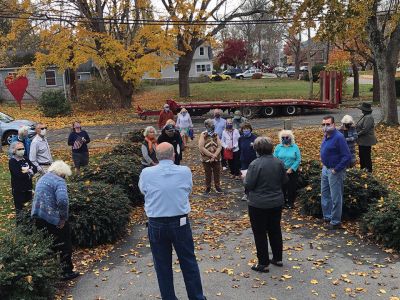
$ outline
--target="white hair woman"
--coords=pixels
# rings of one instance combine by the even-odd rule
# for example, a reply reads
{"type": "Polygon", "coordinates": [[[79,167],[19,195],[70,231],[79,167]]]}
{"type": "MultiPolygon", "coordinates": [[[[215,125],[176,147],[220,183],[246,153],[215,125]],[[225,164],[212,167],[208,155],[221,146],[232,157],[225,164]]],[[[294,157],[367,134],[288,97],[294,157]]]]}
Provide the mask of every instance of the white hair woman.
{"type": "Polygon", "coordinates": [[[158,161],[156,155],[157,140],[156,136],[157,132],[155,128],[153,126],[150,126],[146,127],[143,134],[144,136],[144,140],[142,143],[141,149],[142,155],[142,167],[144,168],[157,165],[158,161]]]}
{"type": "Polygon", "coordinates": [[[186,109],[182,108],[177,118],[176,126],[180,133],[181,134],[184,145],[185,147],[188,142],[190,129],[193,129],[193,124],[190,115],[186,109]]]}
{"type": "Polygon", "coordinates": [[[221,144],[224,150],[223,154],[225,159],[228,161],[228,164],[232,178],[240,179],[240,160],[239,141],[240,135],[239,130],[234,128],[232,119],[227,119],[226,126],[224,130],[222,135],[221,144]]]}
{"type": "Polygon", "coordinates": [[[37,172],[37,167],[24,155],[25,151],[24,144],[21,142],[13,142],[10,146],[10,153],[11,157],[9,161],[9,168],[11,176],[11,182],[12,192],[16,214],[16,221],[18,225],[21,220],[21,212],[25,203],[32,201],[32,179],[33,175],[37,172]]]}
{"type": "Polygon", "coordinates": [[[29,133],[29,126],[23,125],[25,126],[21,126],[18,130],[18,135],[14,135],[11,140],[11,143],[16,142],[22,142],[24,145],[25,150],[24,155],[25,157],[29,157],[30,146],[31,144],[31,140],[28,135],[29,133]]]}
{"type": "Polygon", "coordinates": [[[354,167],[356,163],[356,152],[355,147],[358,137],[357,131],[352,116],[348,115],[346,115],[342,118],[341,122],[342,124],[339,130],[344,136],[346,140],[348,147],[349,147],[352,158],[349,167],[354,167]]]}
{"type": "Polygon", "coordinates": [[[72,255],[72,249],[70,229],[68,220],[69,216],[69,200],[65,178],[72,174],[70,166],[59,160],[52,163],[49,168],[47,173],[42,176],[37,182],[32,207],[31,215],[37,228],[46,231],[49,235],[53,237],[53,250],[56,252],[61,252],[61,261],[64,280],[69,280],[78,277],[79,273],[73,271],[73,264],[71,259],[72,255]]]}
{"type": "Polygon", "coordinates": [[[301,154],[299,148],[295,143],[295,138],[293,132],[290,130],[281,130],[278,135],[280,142],[275,148],[274,156],[280,159],[283,163],[287,174],[288,174],[289,180],[283,187],[283,190],[285,202],[285,207],[290,209],[294,208],[294,204],[296,196],[298,173],[298,169],[300,165],[301,161],[301,154]]]}

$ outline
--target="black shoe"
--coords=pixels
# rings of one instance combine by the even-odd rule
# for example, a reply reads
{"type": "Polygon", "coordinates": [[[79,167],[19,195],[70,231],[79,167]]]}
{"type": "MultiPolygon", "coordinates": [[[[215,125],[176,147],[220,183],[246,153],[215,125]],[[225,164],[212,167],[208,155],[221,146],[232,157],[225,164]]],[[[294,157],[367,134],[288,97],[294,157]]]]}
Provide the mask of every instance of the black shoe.
{"type": "Polygon", "coordinates": [[[217,193],[223,193],[223,190],[222,189],[218,187],[218,188],[215,189],[217,193]]]}
{"type": "Polygon", "coordinates": [[[208,188],[203,192],[203,195],[207,195],[210,194],[211,190],[212,189],[208,188]]]}
{"type": "Polygon", "coordinates": [[[326,227],[326,229],[331,230],[343,230],[344,228],[344,226],[343,228],[341,224],[332,225],[334,224],[328,224],[326,227]]]}
{"type": "Polygon", "coordinates": [[[272,264],[279,267],[283,267],[283,265],[282,261],[276,261],[275,259],[271,259],[270,262],[272,264]]]}
{"type": "Polygon", "coordinates": [[[62,280],[66,281],[74,279],[78,277],[79,275],[80,277],[80,273],[78,272],[74,272],[72,271],[68,273],[64,273],[62,277],[62,280]]]}

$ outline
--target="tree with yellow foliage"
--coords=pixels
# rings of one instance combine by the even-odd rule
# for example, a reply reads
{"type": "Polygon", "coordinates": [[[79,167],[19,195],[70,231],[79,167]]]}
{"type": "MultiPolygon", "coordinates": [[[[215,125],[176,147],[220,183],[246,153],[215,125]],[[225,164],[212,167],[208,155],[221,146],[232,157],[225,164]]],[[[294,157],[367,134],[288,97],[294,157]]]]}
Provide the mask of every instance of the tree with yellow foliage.
{"type": "Polygon", "coordinates": [[[260,5],[254,8],[250,11],[240,11],[245,2],[244,0],[238,5],[236,5],[233,11],[228,14],[218,15],[219,11],[229,2],[226,0],[221,0],[216,2],[209,0],[161,0],[167,12],[167,17],[171,24],[176,40],[176,46],[180,53],[178,58],[179,80],[179,93],[180,97],[186,97],[190,96],[189,78],[189,74],[194,54],[197,48],[204,43],[211,43],[214,36],[224,28],[228,22],[234,19],[262,12],[266,12],[270,9],[268,6],[269,1],[260,1],[260,5]],[[218,21],[217,25],[208,25],[207,22],[210,21],[218,21]]]}
{"type": "Polygon", "coordinates": [[[92,59],[98,67],[104,70],[113,86],[118,90],[121,100],[121,107],[128,108],[132,106],[132,97],[143,75],[148,73],[157,77],[160,66],[171,63],[171,59],[177,52],[169,31],[157,24],[144,24],[151,16],[152,6],[148,0],[125,0],[121,1],[103,0],[66,0],[58,2],[43,1],[39,9],[48,11],[49,15],[60,16],[60,24],[54,24],[41,32],[42,47],[44,51],[37,54],[34,65],[40,73],[49,65],[56,65],[62,69],[76,69],[79,65],[92,59]]]}

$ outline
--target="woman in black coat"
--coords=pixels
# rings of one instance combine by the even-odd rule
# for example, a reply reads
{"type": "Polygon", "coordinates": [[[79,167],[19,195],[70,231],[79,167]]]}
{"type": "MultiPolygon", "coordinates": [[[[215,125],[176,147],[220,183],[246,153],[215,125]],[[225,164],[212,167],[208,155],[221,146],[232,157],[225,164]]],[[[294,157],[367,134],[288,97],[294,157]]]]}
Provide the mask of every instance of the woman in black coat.
{"type": "Polygon", "coordinates": [[[9,168],[11,176],[11,182],[12,192],[16,213],[16,219],[17,223],[20,223],[21,216],[21,212],[25,203],[32,201],[32,179],[33,175],[37,172],[37,167],[26,157],[24,157],[25,148],[23,143],[19,142],[15,142],[10,145],[10,153],[9,168]]]}
{"type": "Polygon", "coordinates": [[[257,253],[258,263],[252,266],[252,270],[263,272],[269,272],[269,264],[273,264],[277,266],[283,266],[282,257],[283,245],[281,229],[281,221],[282,207],[284,203],[284,196],[282,190],[282,186],[287,183],[288,179],[283,163],[272,155],[273,146],[270,138],[258,137],[254,142],[254,149],[259,157],[250,163],[245,179],[244,183],[248,196],[248,208],[250,221],[255,241],[257,253]],[[268,238],[273,255],[272,259],[269,258],[268,249],[268,238]]]}
{"type": "Polygon", "coordinates": [[[158,138],[157,142],[160,144],[163,142],[167,142],[173,145],[175,154],[175,159],[174,163],[179,166],[182,159],[182,151],[184,150],[184,146],[182,138],[178,130],[176,130],[175,126],[172,124],[167,124],[162,131],[161,135],[158,138]]]}

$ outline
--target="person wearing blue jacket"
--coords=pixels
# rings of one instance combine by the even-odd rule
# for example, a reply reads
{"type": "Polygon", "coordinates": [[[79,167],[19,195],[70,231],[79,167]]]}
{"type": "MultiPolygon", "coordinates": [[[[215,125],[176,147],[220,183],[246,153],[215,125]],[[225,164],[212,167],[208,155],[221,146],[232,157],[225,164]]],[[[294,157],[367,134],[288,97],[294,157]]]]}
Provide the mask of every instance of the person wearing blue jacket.
{"type": "Polygon", "coordinates": [[[24,157],[30,158],[29,157],[31,142],[32,142],[28,135],[29,127],[27,126],[21,126],[18,130],[18,135],[16,135],[12,136],[11,143],[16,142],[22,142],[24,145],[25,152],[24,153],[24,157]]]}
{"type": "Polygon", "coordinates": [[[323,118],[322,127],[324,135],[320,149],[320,155],[323,166],[321,177],[321,203],[324,221],[329,223],[327,227],[329,229],[341,229],[341,222],[343,198],[343,184],[345,176],[346,168],[351,162],[351,154],[345,138],[340,132],[336,129],[333,116],[327,116],[323,118]]]}
{"type": "Polygon", "coordinates": [[[296,196],[297,185],[298,175],[298,169],[300,165],[301,161],[301,155],[299,147],[295,143],[294,133],[290,130],[283,130],[279,132],[279,137],[280,143],[275,148],[274,152],[274,156],[280,159],[283,163],[287,174],[290,180],[283,186],[283,191],[285,203],[285,207],[290,209],[294,208],[294,204],[296,196]]]}
{"type": "Polygon", "coordinates": [[[256,135],[252,133],[252,127],[249,123],[245,123],[241,128],[242,134],[239,139],[240,159],[241,166],[241,170],[247,170],[251,162],[257,158],[256,153],[253,147],[254,142],[257,137],[256,135]]]}

